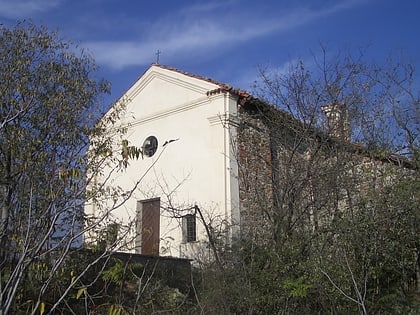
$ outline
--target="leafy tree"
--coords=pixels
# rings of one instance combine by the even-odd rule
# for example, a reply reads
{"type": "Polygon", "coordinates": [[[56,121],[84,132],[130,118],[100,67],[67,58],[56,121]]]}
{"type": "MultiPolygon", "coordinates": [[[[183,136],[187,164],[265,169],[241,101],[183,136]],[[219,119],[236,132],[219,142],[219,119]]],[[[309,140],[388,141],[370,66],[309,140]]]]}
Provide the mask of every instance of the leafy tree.
{"type": "MultiPolygon", "coordinates": [[[[65,301],[79,278],[109,252],[105,250],[89,260],[79,261],[85,267],[77,274],[73,273],[66,262],[70,253],[78,250],[83,243],[83,235],[86,231],[95,229],[103,218],[87,219],[84,215],[84,202],[109,198],[115,191],[111,188],[106,188],[106,182],[92,184],[103,166],[111,159],[123,161],[125,157],[120,154],[121,145],[112,140],[109,130],[124,107],[123,103],[117,104],[113,113],[102,122],[97,121],[103,110],[102,95],[109,92],[109,83],[96,77],[97,68],[93,60],[86,52],[43,27],[38,27],[30,23],[19,23],[13,28],[0,27],[0,207],[1,214],[0,237],[0,310],[2,314],[15,313],[42,313],[52,311],[65,301]]],[[[113,136],[123,131],[114,127],[113,136]]],[[[108,207],[108,213],[118,206],[108,207]]]]}

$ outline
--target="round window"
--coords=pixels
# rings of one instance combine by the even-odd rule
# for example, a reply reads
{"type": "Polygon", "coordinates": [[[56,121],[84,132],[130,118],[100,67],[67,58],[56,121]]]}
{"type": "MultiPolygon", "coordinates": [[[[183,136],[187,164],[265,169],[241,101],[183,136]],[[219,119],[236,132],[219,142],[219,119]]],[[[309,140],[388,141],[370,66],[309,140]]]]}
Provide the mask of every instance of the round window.
{"type": "Polygon", "coordinates": [[[150,136],[145,139],[145,140],[142,147],[144,156],[149,157],[153,156],[157,150],[158,146],[158,142],[157,138],[153,136],[150,136]]]}

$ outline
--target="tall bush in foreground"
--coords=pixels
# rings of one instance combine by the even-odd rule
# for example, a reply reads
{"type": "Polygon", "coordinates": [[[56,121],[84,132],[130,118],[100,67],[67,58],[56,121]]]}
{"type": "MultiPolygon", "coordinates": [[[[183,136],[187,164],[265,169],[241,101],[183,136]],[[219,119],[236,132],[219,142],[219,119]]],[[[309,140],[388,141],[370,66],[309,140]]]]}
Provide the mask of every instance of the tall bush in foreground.
{"type": "MultiPolygon", "coordinates": [[[[106,186],[106,181],[100,182],[93,181],[110,159],[121,160],[121,144],[114,141],[116,135],[123,135],[123,130],[113,127],[124,107],[122,103],[116,105],[112,114],[102,121],[98,122],[103,110],[102,95],[109,92],[109,83],[97,77],[97,67],[91,57],[75,45],[63,39],[56,33],[29,23],[19,23],[14,28],[0,27],[0,248],[0,313],[42,313],[58,308],[71,309],[70,305],[66,304],[66,298],[78,290],[74,287],[82,276],[93,266],[109,254],[109,248],[98,248],[95,255],[87,256],[76,263],[85,266],[76,274],[69,264],[69,254],[78,250],[82,245],[84,233],[97,227],[103,218],[86,218],[83,211],[84,203],[94,200],[99,203],[112,197],[115,190],[106,186]]],[[[107,214],[124,201],[120,201],[107,208],[107,214]]]]}

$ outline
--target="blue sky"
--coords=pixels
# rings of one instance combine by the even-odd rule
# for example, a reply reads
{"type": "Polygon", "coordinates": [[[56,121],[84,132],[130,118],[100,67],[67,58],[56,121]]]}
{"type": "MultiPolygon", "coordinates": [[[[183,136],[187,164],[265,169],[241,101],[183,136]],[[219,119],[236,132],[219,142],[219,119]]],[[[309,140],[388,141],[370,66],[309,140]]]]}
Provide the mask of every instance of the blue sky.
{"type": "Polygon", "coordinates": [[[117,99],[156,59],[156,51],[161,50],[160,63],[246,89],[257,79],[257,67],[266,66],[282,69],[291,61],[299,58],[310,61],[320,50],[320,42],[332,53],[339,51],[356,51],[362,48],[367,50],[366,57],[379,62],[390,54],[402,54],[420,70],[420,1],[414,0],[219,0],[212,1],[190,0],[14,0],[0,0],[0,23],[11,26],[18,20],[28,19],[58,31],[64,38],[71,39],[90,51],[100,67],[100,74],[113,84],[111,99],[117,99]]]}

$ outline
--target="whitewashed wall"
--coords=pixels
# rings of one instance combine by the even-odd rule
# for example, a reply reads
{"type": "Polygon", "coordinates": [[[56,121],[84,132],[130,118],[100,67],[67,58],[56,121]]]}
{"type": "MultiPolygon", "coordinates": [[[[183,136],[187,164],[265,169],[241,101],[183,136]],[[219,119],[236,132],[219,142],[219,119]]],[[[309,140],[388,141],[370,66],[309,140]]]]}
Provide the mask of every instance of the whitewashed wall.
{"type": "MultiPolygon", "coordinates": [[[[148,136],[155,136],[158,140],[158,151],[151,157],[145,157],[136,161],[131,161],[126,171],[115,174],[112,178],[112,185],[118,185],[125,191],[129,191],[141,179],[140,183],[129,200],[121,207],[113,212],[114,216],[126,223],[136,219],[136,205],[138,200],[160,197],[163,209],[170,204],[177,209],[184,209],[197,205],[202,211],[206,220],[214,220],[214,222],[239,223],[237,168],[234,151],[235,127],[226,122],[231,118],[236,117],[236,99],[228,93],[223,93],[207,96],[207,92],[219,88],[216,84],[158,66],[152,66],[127,92],[124,97],[128,99],[127,114],[122,123],[128,126],[127,138],[130,145],[141,146],[148,136]],[[164,146],[165,141],[173,141],[164,146]]],[[[195,258],[203,248],[201,242],[182,244],[182,235],[181,220],[168,211],[161,210],[160,225],[160,255],[195,258]]],[[[204,229],[197,215],[198,237],[199,241],[208,241],[204,229]]]]}

